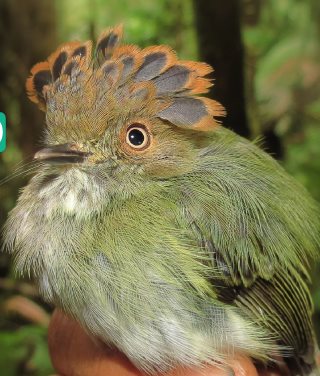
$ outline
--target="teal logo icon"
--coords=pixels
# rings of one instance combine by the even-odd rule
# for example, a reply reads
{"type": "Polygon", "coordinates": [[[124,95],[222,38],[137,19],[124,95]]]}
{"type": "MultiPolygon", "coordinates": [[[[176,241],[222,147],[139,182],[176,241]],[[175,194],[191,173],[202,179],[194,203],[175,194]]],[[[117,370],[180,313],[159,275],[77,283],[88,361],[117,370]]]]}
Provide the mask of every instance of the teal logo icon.
{"type": "Polygon", "coordinates": [[[6,117],[4,113],[0,112],[0,152],[3,152],[6,148],[6,117]]]}

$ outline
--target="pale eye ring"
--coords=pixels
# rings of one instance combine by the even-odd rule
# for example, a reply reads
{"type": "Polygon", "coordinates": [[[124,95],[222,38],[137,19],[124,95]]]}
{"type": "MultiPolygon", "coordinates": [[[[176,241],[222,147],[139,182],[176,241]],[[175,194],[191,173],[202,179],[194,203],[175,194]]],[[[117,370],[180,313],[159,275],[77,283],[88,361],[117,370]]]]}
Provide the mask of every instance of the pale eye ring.
{"type": "Polygon", "coordinates": [[[130,125],[128,129],[127,128],[126,140],[127,144],[131,147],[138,150],[143,150],[147,148],[150,144],[150,136],[145,126],[141,124],[137,123],[130,125]]]}

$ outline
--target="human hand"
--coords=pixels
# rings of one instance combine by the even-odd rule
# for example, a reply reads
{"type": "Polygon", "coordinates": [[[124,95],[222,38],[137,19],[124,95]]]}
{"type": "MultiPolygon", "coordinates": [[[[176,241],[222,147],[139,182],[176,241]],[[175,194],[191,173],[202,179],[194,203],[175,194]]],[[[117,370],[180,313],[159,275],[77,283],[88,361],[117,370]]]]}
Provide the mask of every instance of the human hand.
{"type": "MultiPolygon", "coordinates": [[[[147,376],[135,368],[124,355],[116,350],[107,348],[100,345],[87,335],[80,326],[79,324],[56,309],[52,317],[49,329],[49,349],[54,367],[60,376],[147,376]]],[[[275,376],[281,374],[271,373],[267,373],[259,374],[250,360],[244,357],[237,357],[232,363],[232,369],[228,372],[222,370],[216,367],[209,366],[198,371],[193,369],[177,369],[158,376],[259,376],[275,376]]]]}

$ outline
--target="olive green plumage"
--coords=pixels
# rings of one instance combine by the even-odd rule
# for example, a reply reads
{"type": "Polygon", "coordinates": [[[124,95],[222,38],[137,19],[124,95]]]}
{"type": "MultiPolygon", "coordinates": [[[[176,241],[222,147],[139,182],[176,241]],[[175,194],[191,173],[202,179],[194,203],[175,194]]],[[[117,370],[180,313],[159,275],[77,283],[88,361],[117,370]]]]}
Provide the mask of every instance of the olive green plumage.
{"type": "Polygon", "coordinates": [[[135,46],[119,46],[121,28],[105,32],[100,38],[92,61],[90,42],[67,44],[34,68],[27,85],[30,98],[46,111],[47,125],[45,140],[47,147],[38,153],[39,170],[22,193],[6,224],[6,244],[14,256],[17,272],[35,276],[44,297],[74,317],[90,332],[124,352],[136,366],[151,373],[180,365],[199,366],[207,362],[226,367],[234,352],[244,352],[266,365],[279,355],[283,355],[293,375],[316,375],[315,357],[316,345],[311,322],[312,306],[309,289],[309,261],[319,257],[319,209],[308,193],[283,170],[281,166],[256,145],[217,125],[214,116],[222,116],[223,108],[215,102],[196,95],[209,89],[210,81],[204,77],[211,69],[204,64],[179,61],[168,47],[161,46],[140,50],[135,46]]]}

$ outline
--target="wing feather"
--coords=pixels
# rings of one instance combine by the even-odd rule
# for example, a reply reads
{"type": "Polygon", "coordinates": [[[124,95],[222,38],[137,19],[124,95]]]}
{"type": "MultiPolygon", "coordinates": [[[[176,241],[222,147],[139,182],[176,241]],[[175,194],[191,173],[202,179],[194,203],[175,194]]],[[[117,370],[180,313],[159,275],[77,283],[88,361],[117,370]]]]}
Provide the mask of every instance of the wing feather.
{"type": "Polygon", "coordinates": [[[312,302],[308,288],[309,277],[305,274],[293,273],[275,268],[269,279],[255,273],[247,274],[246,282],[236,277],[241,273],[234,264],[232,268],[227,254],[218,251],[211,241],[206,239],[204,243],[208,250],[213,255],[214,267],[222,271],[220,276],[212,279],[212,283],[219,299],[223,302],[237,307],[244,316],[254,320],[258,324],[268,329],[272,336],[278,337],[279,345],[289,349],[289,355],[284,351],[283,356],[293,375],[308,375],[315,366],[314,360],[315,348],[315,340],[312,326],[311,315],[313,308],[312,302]]]}

